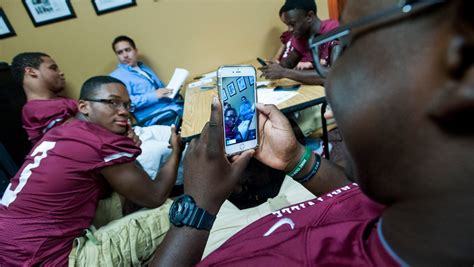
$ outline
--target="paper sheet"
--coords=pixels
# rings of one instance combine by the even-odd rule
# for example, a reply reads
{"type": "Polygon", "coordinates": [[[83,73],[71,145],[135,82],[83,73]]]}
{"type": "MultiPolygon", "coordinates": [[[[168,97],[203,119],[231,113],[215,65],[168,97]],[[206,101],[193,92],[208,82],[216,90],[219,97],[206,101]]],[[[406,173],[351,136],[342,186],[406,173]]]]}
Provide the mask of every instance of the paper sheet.
{"type": "Polygon", "coordinates": [[[217,76],[217,71],[215,71],[202,75],[202,78],[200,80],[204,79],[213,78],[217,76]]]}
{"type": "Polygon", "coordinates": [[[298,94],[298,92],[282,91],[278,91],[276,92],[272,90],[274,89],[258,89],[257,92],[258,102],[260,103],[277,105],[293,97],[298,94]]]}
{"type": "Polygon", "coordinates": [[[212,78],[206,78],[208,79],[203,79],[189,84],[188,87],[188,88],[192,88],[200,86],[214,82],[212,78]]]}
{"type": "Polygon", "coordinates": [[[179,91],[181,87],[185,82],[189,74],[189,72],[185,69],[180,68],[176,68],[172,77],[166,88],[173,89],[173,92],[169,95],[167,96],[170,98],[174,98],[179,91]]]}
{"type": "Polygon", "coordinates": [[[265,87],[269,85],[270,83],[270,81],[259,81],[261,82],[257,82],[256,86],[257,86],[258,89],[260,86],[265,87]]]}

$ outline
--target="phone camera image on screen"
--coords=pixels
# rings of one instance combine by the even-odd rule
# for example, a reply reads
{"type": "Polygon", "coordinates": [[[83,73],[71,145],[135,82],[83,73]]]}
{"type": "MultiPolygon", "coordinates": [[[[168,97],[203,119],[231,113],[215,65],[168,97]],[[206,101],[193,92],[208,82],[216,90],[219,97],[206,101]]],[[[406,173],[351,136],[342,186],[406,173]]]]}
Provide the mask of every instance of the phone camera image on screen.
{"type": "Polygon", "coordinates": [[[225,142],[226,146],[232,145],[256,139],[257,123],[255,101],[255,76],[240,76],[238,77],[222,77],[221,97],[223,106],[223,113],[225,133],[225,142]]]}

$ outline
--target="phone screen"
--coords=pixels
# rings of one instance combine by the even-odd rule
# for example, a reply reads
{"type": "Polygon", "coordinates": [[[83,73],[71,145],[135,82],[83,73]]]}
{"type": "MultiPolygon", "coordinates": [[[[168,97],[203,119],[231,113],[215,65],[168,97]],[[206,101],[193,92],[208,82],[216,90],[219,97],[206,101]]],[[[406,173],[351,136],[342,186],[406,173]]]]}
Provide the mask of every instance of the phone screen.
{"type": "Polygon", "coordinates": [[[248,71],[244,68],[240,68],[241,72],[237,71],[229,73],[224,71],[223,75],[220,77],[221,81],[220,92],[223,110],[224,135],[225,141],[226,153],[230,155],[249,149],[257,147],[257,114],[255,105],[256,101],[255,79],[254,68],[253,71],[248,71]]]}

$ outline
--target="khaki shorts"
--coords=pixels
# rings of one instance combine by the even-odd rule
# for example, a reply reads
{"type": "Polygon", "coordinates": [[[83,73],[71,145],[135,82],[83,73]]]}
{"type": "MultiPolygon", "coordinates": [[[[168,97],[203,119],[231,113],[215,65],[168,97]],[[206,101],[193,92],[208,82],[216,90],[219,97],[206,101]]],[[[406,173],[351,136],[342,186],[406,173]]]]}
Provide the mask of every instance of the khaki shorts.
{"type": "MultiPolygon", "coordinates": [[[[119,219],[115,220],[96,230],[93,226],[87,230],[85,235],[74,240],[73,248],[69,256],[69,266],[141,266],[151,258],[158,246],[163,240],[170,226],[168,215],[169,210],[172,200],[168,199],[163,205],[155,209],[149,209],[138,211],[119,219]]],[[[112,201],[112,206],[116,206],[116,199],[112,201]]]]}
{"type": "Polygon", "coordinates": [[[287,206],[315,198],[315,196],[303,186],[299,183],[295,181],[290,177],[286,176],[278,194],[275,198],[269,200],[256,207],[243,210],[239,209],[229,201],[226,200],[219,211],[213,226],[202,257],[203,258],[219,247],[227,240],[245,227],[259,219],[275,211],[287,206]]]}

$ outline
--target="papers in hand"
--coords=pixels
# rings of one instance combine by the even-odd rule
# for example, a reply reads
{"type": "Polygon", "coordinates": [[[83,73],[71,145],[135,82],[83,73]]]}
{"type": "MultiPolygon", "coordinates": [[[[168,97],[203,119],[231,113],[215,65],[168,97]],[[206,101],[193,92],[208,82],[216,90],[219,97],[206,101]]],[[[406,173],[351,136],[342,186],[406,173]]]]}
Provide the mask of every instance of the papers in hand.
{"type": "Polygon", "coordinates": [[[181,87],[185,82],[190,72],[185,69],[180,68],[176,68],[172,77],[170,81],[166,87],[173,90],[167,97],[172,98],[174,98],[179,91],[181,87]]]}

